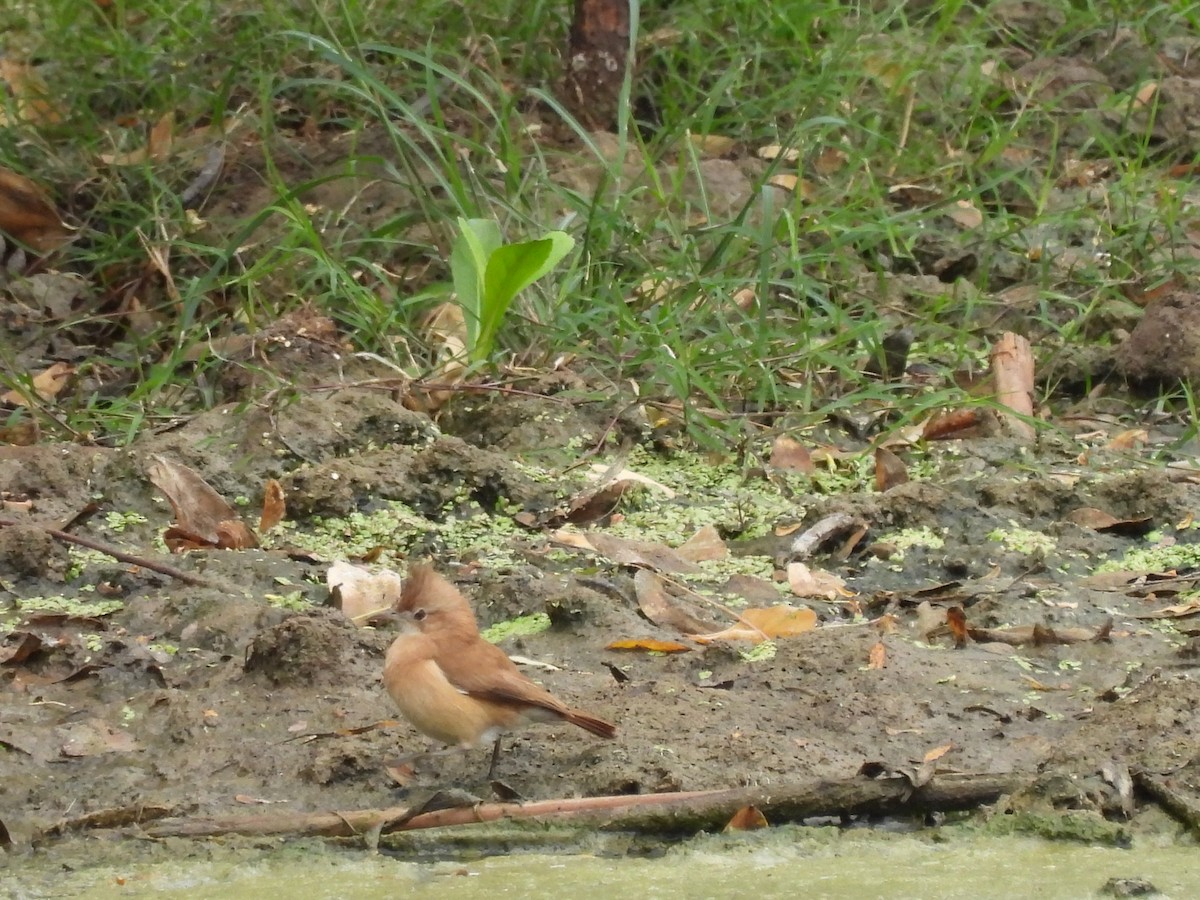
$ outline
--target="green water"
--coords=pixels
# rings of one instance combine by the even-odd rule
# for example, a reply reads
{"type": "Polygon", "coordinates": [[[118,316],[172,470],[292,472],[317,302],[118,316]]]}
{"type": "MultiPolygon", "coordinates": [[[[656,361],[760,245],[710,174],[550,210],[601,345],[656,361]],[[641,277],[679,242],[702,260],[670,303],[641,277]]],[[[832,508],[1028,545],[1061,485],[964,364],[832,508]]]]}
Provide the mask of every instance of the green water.
{"type": "Polygon", "coordinates": [[[117,846],[91,841],[84,863],[76,854],[65,872],[55,866],[53,847],[32,858],[12,858],[0,882],[0,895],[15,898],[227,898],[231,900],[377,898],[436,896],[440,898],[550,897],[574,900],[617,900],[621,898],[863,898],[1095,898],[1108,878],[1142,878],[1154,884],[1164,897],[1200,898],[1200,852],[1189,842],[1140,840],[1128,850],[1018,837],[970,837],[941,841],[927,833],[909,835],[777,829],[735,836],[704,836],[670,848],[656,858],[518,853],[461,861],[417,861],[365,851],[330,848],[318,843],[283,842],[270,849],[239,849],[215,843],[202,850],[183,843],[153,848],[162,857],[117,865],[103,863],[105,856],[120,852],[117,846]]]}

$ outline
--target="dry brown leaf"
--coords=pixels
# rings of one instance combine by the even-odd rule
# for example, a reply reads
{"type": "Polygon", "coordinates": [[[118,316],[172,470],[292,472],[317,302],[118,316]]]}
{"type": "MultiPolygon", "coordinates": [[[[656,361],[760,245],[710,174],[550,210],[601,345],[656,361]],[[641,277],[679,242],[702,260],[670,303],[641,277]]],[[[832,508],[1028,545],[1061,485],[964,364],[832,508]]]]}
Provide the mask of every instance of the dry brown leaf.
{"type": "Polygon", "coordinates": [[[11,425],[0,426],[0,443],[4,443],[17,446],[32,446],[38,442],[40,435],[40,429],[37,421],[18,421],[11,425]]]}
{"type": "Polygon", "coordinates": [[[947,212],[948,217],[962,228],[973,229],[980,227],[984,221],[983,213],[968,201],[959,199],[947,212]]]}
{"type": "Polygon", "coordinates": [[[883,493],[898,485],[905,483],[909,480],[904,462],[894,452],[882,447],[877,447],[874,454],[876,487],[879,492],[883,493]]]}
{"type": "Polygon", "coordinates": [[[924,753],[923,762],[932,762],[939,759],[955,747],[952,741],[932,749],[924,753]]]}
{"type": "Polygon", "coordinates": [[[21,631],[12,631],[5,635],[5,643],[0,645],[0,665],[19,665],[27,660],[44,647],[44,642],[41,636],[31,632],[21,631]]]}
{"type": "Polygon", "coordinates": [[[175,128],[175,115],[172,111],[163,115],[150,130],[147,146],[147,153],[150,160],[157,162],[165,161],[170,156],[174,140],[175,128]]]}
{"type": "Polygon", "coordinates": [[[647,638],[641,639],[620,639],[612,642],[605,647],[609,650],[633,650],[649,652],[671,653],[684,652],[692,650],[689,646],[678,642],[647,638]]]}
{"type": "Polygon", "coordinates": [[[770,608],[747,609],[741,612],[738,623],[725,630],[713,633],[687,635],[690,639],[705,644],[720,640],[739,641],[744,640],[759,643],[764,640],[795,636],[813,630],[817,623],[816,613],[811,609],[781,604],[770,608]]]}
{"type": "Polygon", "coordinates": [[[968,643],[969,637],[965,614],[961,607],[953,607],[946,610],[946,622],[950,629],[956,648],[962,648],[968,643]]]}
{"type": "Polygon", "coordinates": [[[1189,617],[1200,613],[1200,597],[1183,604],[1164,607],[1149,613],[1132,615],[1133,618],[1142,619],[1177,618],[1189,617]]]}
{"type": "Polygon", "coordinates": [[[938,189],[923,185],[907,183],[890,186],[887,192],[889,199],[905,207],[920,207],[929,206],[941,201],[943,196],[938,189]]]}
{"type": "Polygon", "coordinates": [[[411,410],[432,414],[440,410],[453,395],[454,391],[449,389],[461,382],[467,369],[467,332],[463,310],[457,303],[447,301],[433,308],[423,319],[418,330],[426,340],[437,361],[434,370],[433,379],[446,385],[447,389],[434,389],[409,392],[403,399],[404,405],[411,410]]]}
{"type": "Polygon", "coordinates": [[[1021,626],[999,629],[992,629],[969,627],[968,631],[971,639],[981,643],[1000,643],[1011,646],[1024,646],[1030,644],[1037,646],[1060,645],[1103,641],[1107,641],[1111,638],[1112,619],[1108,618],[1099,628],[1094,629],[1078,627],[1072,627],[1054,629],[1044,625],[1021,626]]]}
{"type": "Polygon", "coordinates": [[[1124,430],[1115,436],[1105,445],[1106,449],[1120,451],[1126,451],[1138,449],[1148,441],[1149,437],[1148,430],[1141,428],[1124,430]]]}
{"type": "Polygon", "coordinates": [[[100,161],[106,165],[115,166],[123,166],[140,165],[147,162],[163,162],[170,158],[174,146],[175,128],[175,115],[173,111],[162,115],[150,130],[146,146],[125,152],[99,155],[100,161]]]}
{"type": "Polygon", "coordinates": [[[872,670],[883,669],[886,665],[886,648],[882,641],[877,641],[871,648],[868,655],[868,662],[867,669],[872,670]]]}
{"type": "Polygon", "coordinates": [[[746,287],[740,289],[733,294],[731,299],[736,307],[744,312],[746,312],[753,308],[757,300],[757,295],[755,289],[750,287],[746,287]]]}
{"type": "Polygon", "coordinates": [[[1158,90],[1159,86],[1157,82],[1153,81],[1147,81],[1137,91],[1133,97],[1132,108],[1136,110],[1145,108],[1150,106],[1158,90]]]}
{"type": "Polygon", "coordinates": [[[729,555],[728,547],[713,525],[705,525],[694,534],[683,544],[678,547],[676,551],[682,557],[697,563],[707,561],[726,559],[729,555]]]}
{"type": "Polygon", "coordinates": [[[0,231],[40,254],[49,253],[65,244],[72,234],[63,223],[57,211],[45,194],[35,183],[10,169],[0,166],[0,231]]]}
{"type": "Polygon", "coordinates": [[[619,564],[646,567],[656,571],[674,574],[691,574],[701,571],[699,566],[679,554],[665,545],[654,542],[632,540],[601,533],[594,533],[589,537],[589,542],[596,552],[619,564]]]}
{"type": "Polygon", "coordinates": [[[794,162],[800,159],[800,150],[793,148],[786,148],[778,144],[771,144],[760,147],[756,150],[756,155],[761,159],[769,161],[782,158],[785,162],[794,162]]]}
{"type": "Polygon", "coordinates": [[[730,832],[762,829],[770,826],[764,814],[757,807],[750,805],[737,810],[723,829],[726,833],[730,832]]]}
{"type": "Polygon", "coordinates": [[[825,147],[813,160],[813,168],[816,173],[823,176],[835,174],[845,166],[849,159],[848,153],[836,147],[825,147]]]}
{"type": "Polygon", "coordinates": [[[253,533],[242,521],[234,509],[199,475],[188,467],[156,455],[148,468],[148,475],[152,483],[166,496],[175,514],[176,523],[163,534],[172,552],[201,547],[218,547],[224,549],[244,549],[258,545],[253,533]]]}
{"type": "Polygon", "coordinates": [[[773,441],[768,465],[786,471],[797,471],[806,474],[811,474],[815,472],[815,464],[809,451],[805,445],[788,435],[780,435],[773,441]]]}
{"type": "Polygon", "coordinates": [[[259,533],[265,533],[273,528],[282,521],[286,513],[285,495],[283,487],[276,479],[269,479],[265,486],[262,508],[259,525],[259,533]]]}
{"type": "Polygon", "coordinates": [[[641,612],[653,623],[660,626],[672,628],[684,634],[709,631],[717,626],[705,618],[695,604],[685,599],[668,595],[666,588],[661,578],[649,570],[639,569],[634,578],[635,592],[641,612]]]}
{"type": "Polygon", "coordinates": [[[584,525],[601,521],[613,514],[623,497],[637,487],[637,482],[622,480],[595,487],[589,487],[572,498],[566,510],[557,510],[549,521],[542,524],[552,524],[565,522],[578,525],[584,525]]]}
{"type": "Polygon", "coordinates": [[[844,581],[836,575],[819,569],[810,569],[805,563],[794,562],[787,565],[787,576],[789,588],[795,596],[809,598],[818,598],[832,601],[852,597],[854,593],[846,589],[844,581]]]}
{"type": "Polygon", "coordinates": [[[1073,510],[1064,517],[1065,520],[1081,527],[1093,530],[1099,530],[1111,526],[1119,521],[1116,517],[1097,508],[1091,507],[1081,507],[1073,510]]]}
{"type": "Polygon", "coordinates": [[[1121,520],[1104,511],[1093,507],[1080,507],[1067,514],[1065,520],[1082,527],[1102,533],[1130,536],[1141,536],[1154,529],[1154,520],[1150,516],[1121,520]]]}
{"type": "MultiPolygon", "coordinates": [[[[74,367],[64,362],[56,362],[32,378],[32,391],[43,401],[51,401],[62,391],[75,371],[74,367]]],[[[0,397],[0,403],[21,406],[29,406],[24,394],[15,390],[10,390],[0,397]]]]}
{"type": "Polygon", "coordinates": [[[576,549],[592,552],[596,552],[596,548],[592,544],[587,535],[571,529],[564,528],[556,531],[549,535],[549,539],[557,543],[576,549]]]}
{"type": "Polygon", "coordinates": [[[737,141],[732,137],[721,135],[707,135],[689,134],[688,137],[690,142],[701,155],[709,157],[723,157],[732,153],[737,145],[737,141]]]}
{"type": "Polygon", "coordinates": [[[258,543],[255,533],[241,518],[222,521],[216,526],[217,541],[216,545],[217,549],[247,549],[257,547],[258,543]]]}
{"type": "Polygon", "coordinates": [[[57,124],[62,121],[62,113],[49,99],[48,87],[33,67],[4,55],[0,55],[0,80],[5,83],[14,100],[14,116],[10,119],[5,110],[6,103],[0,102],[0,126],[7,126],[19,121],[35,125],[57,124]]]}

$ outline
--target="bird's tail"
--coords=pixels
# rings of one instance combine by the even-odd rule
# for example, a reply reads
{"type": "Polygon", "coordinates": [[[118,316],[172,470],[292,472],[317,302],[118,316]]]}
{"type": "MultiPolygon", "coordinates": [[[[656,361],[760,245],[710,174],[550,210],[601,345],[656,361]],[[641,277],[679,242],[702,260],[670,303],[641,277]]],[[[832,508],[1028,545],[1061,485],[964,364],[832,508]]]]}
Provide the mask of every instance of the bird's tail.
{"type": "Polygon", "coordinates": [[[563,717],[569,722],[599,737],[611,739],[616,736],[616,728],[613,724],[578,710],[567,710],[563,717]]]}

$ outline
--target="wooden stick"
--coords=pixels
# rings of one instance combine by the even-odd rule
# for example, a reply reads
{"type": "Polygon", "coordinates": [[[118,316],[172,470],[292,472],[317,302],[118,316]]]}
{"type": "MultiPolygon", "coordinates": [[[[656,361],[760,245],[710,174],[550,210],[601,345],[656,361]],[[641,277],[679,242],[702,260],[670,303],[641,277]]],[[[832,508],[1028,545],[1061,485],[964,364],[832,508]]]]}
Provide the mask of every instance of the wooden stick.
{"type": "Polygon", "coordinates": [[[105,543],[69,533],[55,528],[35,523],[20,523],[14,520],[0,518],[0,527],[9,527],[24,524],[41,530],[60,541],[85,547],[105,554],[121,562],[138,566],[195,586],[212,586],[211,582],[198,576],[190,574],[172,566],[143,557],[127,553],[105,543]]]}
{"type": "Polygon", "coordinates": [[[138,828],[136,833],[146,837],[210,837],[228,834],[351,837],[365,835],[377,828],[382,833],[483,823],[507,819],[583,819],[602,826],[653,833],[723,827],[736,810],[752,804],[777,822],[854,814],[893,814],[975,808],[1012,792],[1030,779],[1018,774],[989,775],[942,774],[916,789],[908,778],[869,779],[858,776],[843,780],[826,780],[767,788],[742,788],[688,792],[561,799],[521,803],[480,803],[416,814],[404,807],[321,813],[290,810],[250,815],[231,815],[197,819],[177,818],[138,828]]]}

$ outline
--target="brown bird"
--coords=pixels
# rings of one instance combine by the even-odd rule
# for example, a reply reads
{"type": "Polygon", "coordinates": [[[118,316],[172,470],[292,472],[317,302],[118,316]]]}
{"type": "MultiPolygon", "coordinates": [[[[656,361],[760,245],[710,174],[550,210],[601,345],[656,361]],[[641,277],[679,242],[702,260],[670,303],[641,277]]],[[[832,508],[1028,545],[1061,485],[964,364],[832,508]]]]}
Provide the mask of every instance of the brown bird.
{"type": "Polygon", "coordinates": [[[615,726],[595,716],[570,708],[522,674],[503,651],[480,636],[475,616],[463,595],[428,564],[413,564],[393,611],[404,629],[387,650],[383,678],[385,687],[403,715],[422,733],[456,747],[473,748],[495,741],[489,777],[494,773],[503,733],[529,723],[564,720],[604,739],[616,737],[615,726]]]}

